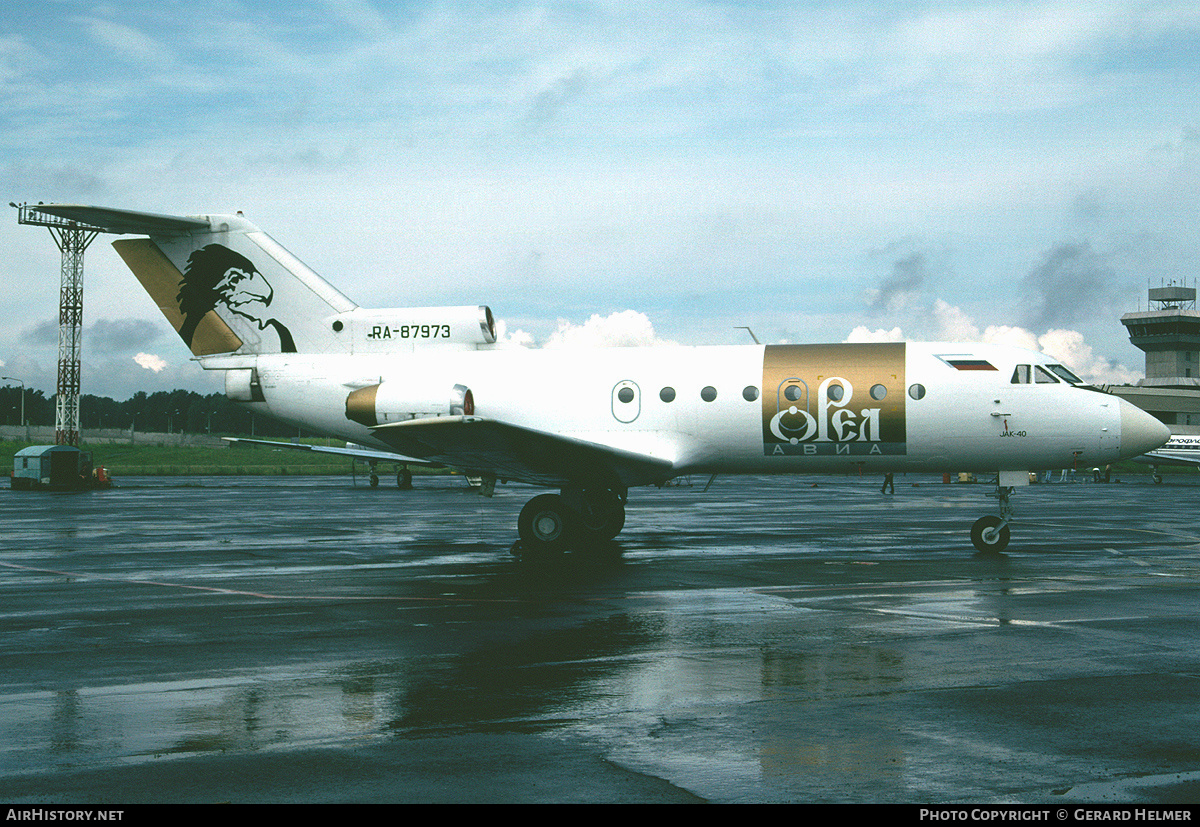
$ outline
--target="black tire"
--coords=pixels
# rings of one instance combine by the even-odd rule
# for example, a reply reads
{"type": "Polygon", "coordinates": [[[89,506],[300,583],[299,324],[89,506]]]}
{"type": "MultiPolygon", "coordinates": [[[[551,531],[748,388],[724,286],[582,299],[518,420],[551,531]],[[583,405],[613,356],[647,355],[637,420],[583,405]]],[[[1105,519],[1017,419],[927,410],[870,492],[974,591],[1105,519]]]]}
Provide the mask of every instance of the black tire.
{"type": "Polygon", "coordinates": [[[585,539],[606,541],[614,539],[623,529],[625,522],[625,510],[623,502],[615,497],[611,499],[602,498],[587,505],[579,516],[575,528],[585,539]]]}
{"type": "Polygon", "coordinates": [[[561,552],[567,545],[571,531],[572,514],[560,495],[553,494],[543,494],[532,499],[523,507],[518,519],[518,533],[525,554],[535,555],[561,552]]]}
{"type": "Polygon", "coordinates": [[[1000,553],[1007,548],[1010,538],[1010,531],[1008,525],[1003,525],[1000,517],[993,515],[989,515],[981,518],[974,523],[971,530],[971,540],[976,549],[984,553],[1000,553]]]}
{"type": "Polygon", "coordinates": [[[616,506],[608,516],[608,520],[601,529],[593,533],[593,536],[603,540],[613,540],[622,530],[625,523],[625,509],[621,506],[616,506]]]}

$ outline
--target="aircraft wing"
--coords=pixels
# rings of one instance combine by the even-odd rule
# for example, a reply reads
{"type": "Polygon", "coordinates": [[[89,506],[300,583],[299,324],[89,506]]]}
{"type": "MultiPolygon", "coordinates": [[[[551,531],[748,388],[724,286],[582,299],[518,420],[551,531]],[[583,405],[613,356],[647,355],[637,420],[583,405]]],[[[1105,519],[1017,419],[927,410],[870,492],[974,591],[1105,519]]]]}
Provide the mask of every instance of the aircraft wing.
{"type": "Polygon", "coordinates": [[[1168,446],[1137,457],[1133,461],[1145,464],[1158,465],[1176,465],[1196,467],[1200,465],[1200,443],[1177,447],[1169,443],[1168,446]]]}
{"type": "Polygon", "coordinates": [[[671,461],[485,418],[470,416],[448,416],[391,423],[372,429],[375,436],[403,453],[436,461],[465,470],[502,479],[555,487],[625,487],[663,482],[673,476],[671,461]]]}
{"type": "Polygon", "coordinates": [[[309,451],[315,453],[329,454],[345,456],[365,461],[383,461],[430,467],[442,467],[443,463],[420,459],[391,452],[374,450],[365,447],[343,448],[267,440],[230,437],[222,437],[226,441],[236,444],[260,445],[269,447],[309,451]]]}

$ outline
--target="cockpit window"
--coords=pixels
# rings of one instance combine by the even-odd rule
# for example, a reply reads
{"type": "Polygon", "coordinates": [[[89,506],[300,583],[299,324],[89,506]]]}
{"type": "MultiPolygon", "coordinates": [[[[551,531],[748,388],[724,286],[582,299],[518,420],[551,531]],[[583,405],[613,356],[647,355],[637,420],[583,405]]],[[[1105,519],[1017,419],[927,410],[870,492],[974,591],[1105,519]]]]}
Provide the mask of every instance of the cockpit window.
{"type": "Polygon", "coordinates": [[[1082,380],[1062,365],[1055,364],[1047,366],[1050,370],[1066,381],[1071,384],[1082,384],[1082,380]]]}
{"type": "Polygon", "coordinates": [[[1035,368],[1035,382],[1040,384],[1059,383],[1058,379],[1041,365],[1038,365],[1033,367],[1035,368]]]}
{"type": "Polygon", "coordinates": [[[1032,382],[1043,384],[1049,384],[1058,383],[1060,378],[1071,385],[1080,385],[1084,382],[1063,365],[1055,364],[1051,365],[1016,365],[1011,379],[1011,384],[1028,384],[1032,382]]]}

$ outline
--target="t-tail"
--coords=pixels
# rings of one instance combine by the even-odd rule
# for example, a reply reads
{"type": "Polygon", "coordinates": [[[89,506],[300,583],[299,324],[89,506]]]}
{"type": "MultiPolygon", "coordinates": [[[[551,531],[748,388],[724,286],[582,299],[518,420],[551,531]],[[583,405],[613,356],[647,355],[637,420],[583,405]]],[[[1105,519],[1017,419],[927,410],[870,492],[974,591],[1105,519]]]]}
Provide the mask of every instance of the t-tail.
{"type": "Polygon", "coordinates": [[[150,237],[117,240],[114,247],[196,356],[220,353],[325,352],[340,350],[335,332],[325,318],[353,311],[357,306],[257,227],[240,216],[202,216],[202,225],[180,234],[150,230],[150,237]]]}
{"type": "Polygon", "coordinates": [[[107,232],[148,236],[116,240],[112,244],[194,355],[293,353],[398,353],[424,346],[479,347],[495,342],[495,324],[490,310],[483,306],[384,309],[362,309],[242,215],[171,216],[81,205],[38,205],[37,210],[107,232]]]}

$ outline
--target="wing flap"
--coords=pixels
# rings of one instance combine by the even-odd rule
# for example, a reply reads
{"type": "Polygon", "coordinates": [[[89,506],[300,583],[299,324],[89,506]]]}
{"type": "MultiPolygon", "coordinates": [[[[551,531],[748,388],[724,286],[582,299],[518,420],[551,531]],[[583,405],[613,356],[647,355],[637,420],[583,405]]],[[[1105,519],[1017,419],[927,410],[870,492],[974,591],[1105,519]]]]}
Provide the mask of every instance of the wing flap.
{"type": "Polygon", "coordinates": [[[673,476],[671,461],[489,419],[469,416],[453,416],[413,420],[389,424],[373,429],[373,434],[399,452],[438,461],[451,466],[504,479],[554,487],[625,487],[663,482],[673,476]]]}

